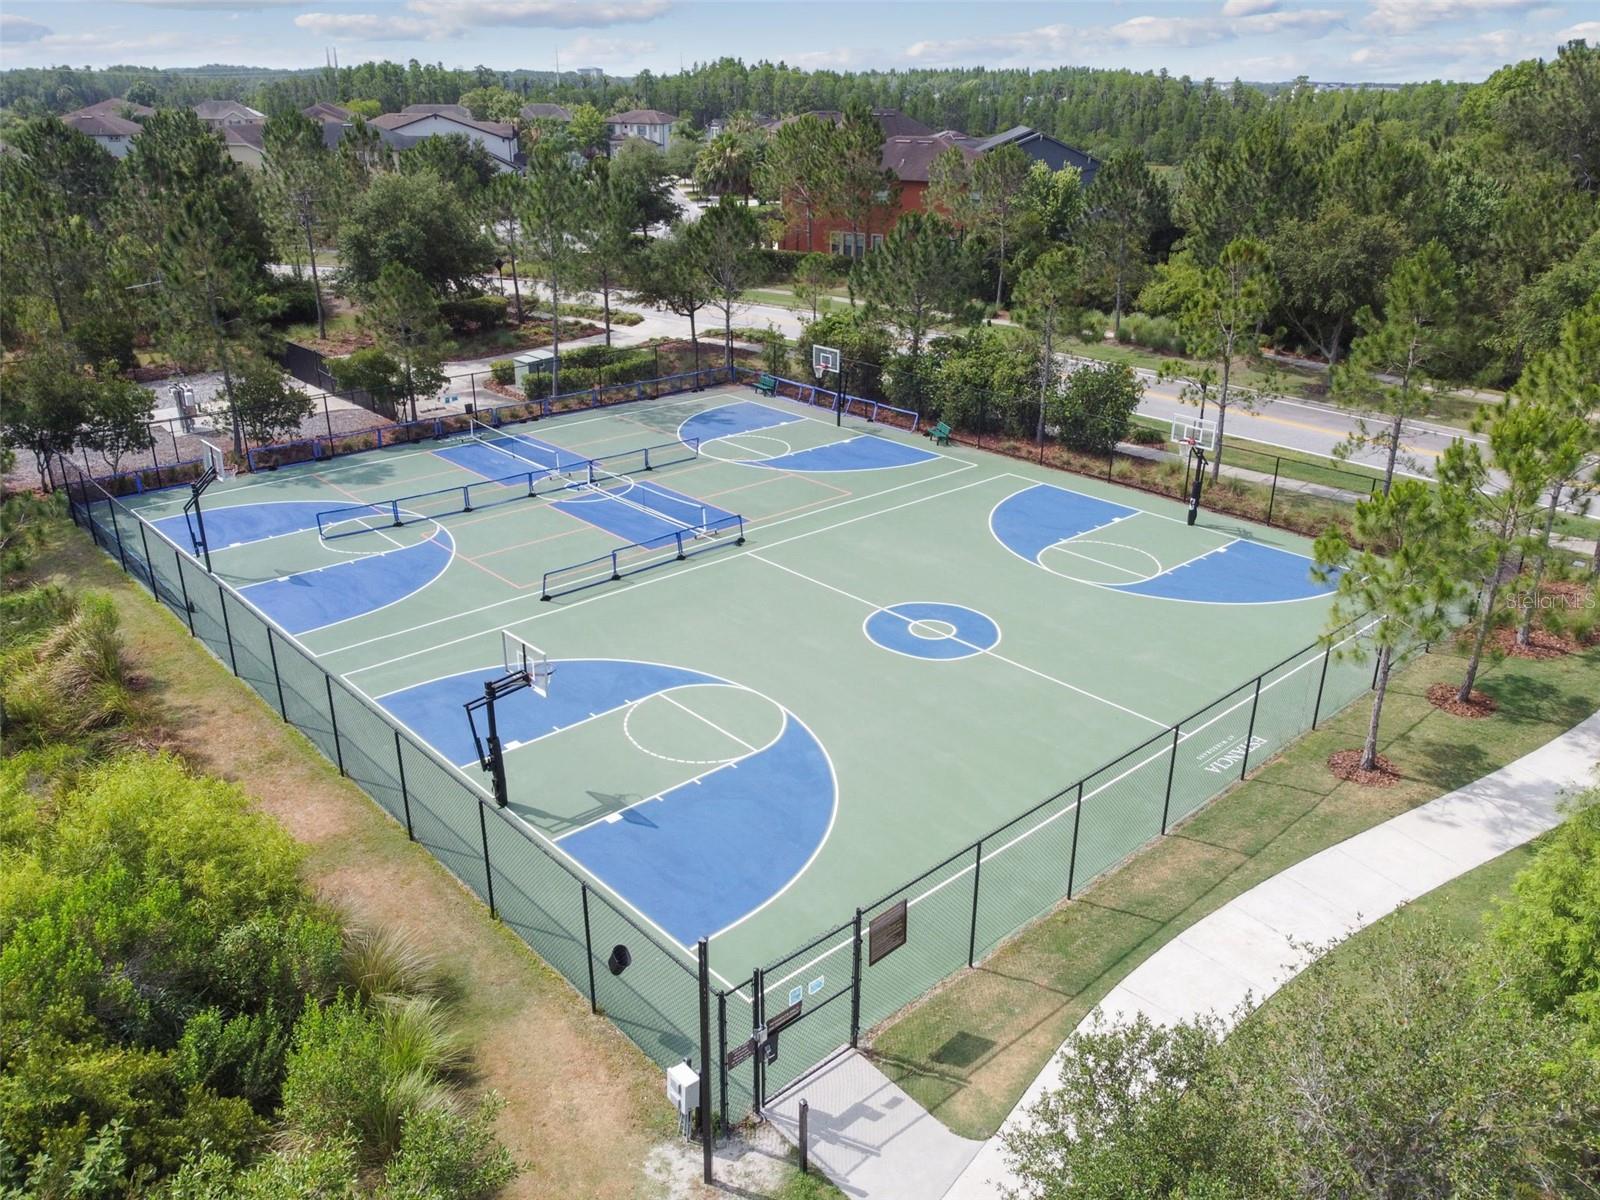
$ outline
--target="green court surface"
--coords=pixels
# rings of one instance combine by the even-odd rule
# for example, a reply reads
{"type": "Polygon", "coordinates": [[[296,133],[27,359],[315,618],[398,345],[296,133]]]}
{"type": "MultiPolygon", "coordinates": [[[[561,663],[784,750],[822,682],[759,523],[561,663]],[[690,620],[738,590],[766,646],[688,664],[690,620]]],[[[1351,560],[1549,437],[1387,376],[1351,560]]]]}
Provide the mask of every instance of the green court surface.
{"type": "MultiPolygon", "coordinates": [[[[1310,581],[1304,540],[1203,512],[1193,528],[1177,503],[854,419],[737,387],[508,426],[505,437],[417,443],[240,477],[207,491],[202,512],[213,568],[318,664],[423,742],[481,792],[488,787],[463,706],[504,670],[503,629],[538,647],[554,665],[547,698],[524,689],[497,705],[512,815],[690,964],[696,939],[708,937],[715,984],[729,988],[1104,764],[1149,744],[1094,793],[1099,807],[1078,833],[1064,805],[1039,829],[1021,824],[983,853],[984,914],[961,888],[958,965],[1060,897],[1069,854],[1079,881],[1105,869],[1236,778],[1245,744],[1259,761],[1307,726],[1328,665],[1316,641],[1328,617],[1328,587],[1310,581]],[[1250,680],[1288,659],[1254,705],[1250,680]],[[1233,692],[1228,701],[1175,735],[1173,725],[1233,692]]],[[[782,972],[780,995],[836,996],[852,970],[829,942],[782,972]]],[[[187,553],[196,535],[181,488],[127,500],[187,553]]],[[[447,866],[479,852],[476,818],[431,843],[447,866]]]]}

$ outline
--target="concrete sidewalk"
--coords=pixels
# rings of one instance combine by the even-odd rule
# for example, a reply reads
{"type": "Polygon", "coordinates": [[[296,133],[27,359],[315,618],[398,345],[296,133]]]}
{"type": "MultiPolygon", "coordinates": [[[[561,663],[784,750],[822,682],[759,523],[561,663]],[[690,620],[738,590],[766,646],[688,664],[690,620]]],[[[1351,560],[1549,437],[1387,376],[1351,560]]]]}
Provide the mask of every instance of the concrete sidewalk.
{"type": "MultiPolygon", "coordinates": [[[[1302,861],[1232,900],[1161,948],[1117,985],[1077,1029],[1083,1032],[1098,1019],[1125,1023],[1141,1011],[1157,1023],[1170,1024],[1211,1012],[1229,1018],[1247,998],[1258,1004],[1299,973],[1310,961],[1307,945],[1322,947],[1368,926],[1404,904],[1530,840],[1560,823],[1562,797],[1595,784],[1600,754],[1600,712],[1565,734],[1482,779],[1394,818],[1302,861]]],[[[1006,1162],[1000,1138],[1030,1120],[1026,1111],[1061,1080],[1059,1055],[1037,1077],[994,1137],[990,1138],[945,1196],[949,1200],[988,1200],[1020,1185],[1006,1162]]]]}
{"type": "MultiPolygon", "coordinates": [[[[1309,963],[1308,945],[1322,947],[1358,931],[1404,904],[1558,825],[1563,796],[1595,784],[1600,755],[1600,712],[1565,734],[1488,776],[1322,851],[1243,893],[1171,940],[1127,976],[1077,1028],[1084,1031],[1098,1020],[1127,1021],[1140,1012],[1165,1025],[1211,1012],[1228,1017],[1248,998],[1259,1004],[1309,963]]],[[[810,1106],[810,1156],[847,1195],[871,1200],[992,1200],[1019,1186],[1002,1149],[1001,1136],[1027,1122],[1029,1108],[1061,1079],[1060,1060],[1055,1056],[1032,1083],[996,1135],[981,1144],[950,1132],[863,1056],[850,1051],[771,1101],[765,1114],[786,1138],[797,1143],[797,1103],[804,1097],[810,1106]]]]}

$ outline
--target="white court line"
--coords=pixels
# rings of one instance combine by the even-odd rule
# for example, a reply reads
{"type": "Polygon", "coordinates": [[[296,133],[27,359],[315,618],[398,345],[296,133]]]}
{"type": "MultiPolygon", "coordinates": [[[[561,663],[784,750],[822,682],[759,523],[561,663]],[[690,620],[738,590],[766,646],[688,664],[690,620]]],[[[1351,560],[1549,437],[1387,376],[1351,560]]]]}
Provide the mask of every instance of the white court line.
{"type": "Polygon", "coordinates": [[[756,748],[749,743],[700,713],[684,705],[666,692],[658,693],[659,697],[678,708],[701,721],[713,729],[754,753],[756,748]]]}
{"type": "MultiPolygon", "coordinates": [[[[950,640],[1042,679],[1162,728],[1170,728],[1172,723],[1160,721],[1109,699],[1047,674],[1023,663],[953,636],[950,640]]],[[[758,553],[752,553],[751,558],[867,606],[877,612],[888,612],[897,617],[901,616],[890,609],[790,567],[763,557],[758,553]]]]}
{"type": "Polygon", "coordinates": [[[1112,570],[1118,570],[1131,575],[1137,576],[1142,581],[1151,578],[1142,572],[1090,556],[1077,551],[1067,549],[1063,541],[1048,547],[1041,551],[1041,555],[1050,551],[1058,551],[1112,570]]]}
{"type": "MultiPolygon", "coordinates": [[[[568,611],[668,579],[680,578],[690,573],[744,557],[751,550],[736,550],[674,572],[636,581],[628,588],[600,592],[594,596],[513,621],[507,628],[568,611]]],[[[978,467],[976,463],[964,463],[960,467],[929,478],[910,481],[882,491],[841,500],[829,505],[752,527],[764,530],[882,497],[896,491],[938,482],[978,467]]],[[[406,637],[426,628],[513,604],[529,603],[529,596],[516,596],[410,627],[327,650],[321,658],[399,637],[406,637]]],[[[987,476],[979,480],[886,508],[876,510],[772,543],[774,547],[802,538],[829,531],[992,481],[1003,476],[987,476]]],[[[365,672],[471,639],[475,633],[352,670],[352,674],[365,672]]]]}

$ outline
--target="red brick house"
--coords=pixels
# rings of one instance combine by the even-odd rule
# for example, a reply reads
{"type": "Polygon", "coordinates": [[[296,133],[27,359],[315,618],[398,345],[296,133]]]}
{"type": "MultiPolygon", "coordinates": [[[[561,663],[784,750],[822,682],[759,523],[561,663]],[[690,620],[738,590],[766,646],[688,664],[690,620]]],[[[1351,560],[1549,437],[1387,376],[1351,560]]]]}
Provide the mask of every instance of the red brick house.
{"type": "MultiPolygon", "coordinates": [[[[882,196],[883,204],[860,231],[852,228],[850,223],[833,216],[819,216],[808,226],[802,219],[786,228],[779,247],[793,251],[824,251],[857,259],[881,242],[903,213],[926,210],[930,168],[939,155],[954,147],[970,161],[1002,145],[1015,145],[1033,160],[1046,163],[1053,171],[1068,165],[1078,167],[1086,185],[1100,166],[1097,160],[1039,132],[1022,126],[982,140],[951,129],[936,133],[894,110],[873,110],[885,132],[881,165],[894,176],[895,184],[882,196]]],[[[809,114],[838,122],[843,116],[829,111],[809,114]]],[[[773,129],[793,118],[770,124],[773,129]]]]}

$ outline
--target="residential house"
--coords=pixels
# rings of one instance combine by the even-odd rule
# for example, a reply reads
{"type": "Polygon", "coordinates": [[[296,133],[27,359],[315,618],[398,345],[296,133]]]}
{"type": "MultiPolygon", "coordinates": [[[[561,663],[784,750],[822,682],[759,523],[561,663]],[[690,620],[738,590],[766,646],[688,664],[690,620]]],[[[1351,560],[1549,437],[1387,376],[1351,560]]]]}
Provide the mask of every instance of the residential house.
{"type": "Polygon", "coordinates": [[[468,120],[473,119],[469,108],[459,104],[415,104],[406,106],[401,111],[405,114],[415,114],[445,116],[468,120]]]}
{"type": "Polygon", "coordinates": [[[640,138],[664,149],[669,145],[673,128],[677,121],[676,116],[656,110],[631,110],[605,118],[613,148],[629,138],[640,138]]]}
{"type": "Polygon", "coordinates": [[[577,75],[584,78],[601,79],[605,79],[605,72],[603,68],[595,67],[583,67],[575,69],[577,75]]]}
{"type": "Polygon", "coordinates": [[[154,108],[125,99],[113,97],[82,108],[69,115],[74,116],[85,114],[111,115],[134,121],[141,121],[155,113],[154,108]]]}
{"type": "MultiPolygon", "coordinates": [[[[1056,170],[1068,166],[1077,167],[1087,184],[1099,167],[1098,160],[1036,130],[1021,126],[982,140],[952,129],[935,133],[894,110],[873,110],[886,133],[881,154],[881,166],[893,175],[894,185],[881,196],[882,206],[860,230],[834,215],[819,216],[809,224],[799,220],[787,227],[779,244],[782,249],[796,251],[824,250],[857,259],[881,242],[903,213],[928,209],[927,195],[931,166],[939,156],[954,147],[970,162],[1001,146],[1014,144],[1027,156],[1056,170]],[[922,132],[897,133],[887,131],[914,127],[922,132]]],[[[810,114],[823,119],[842,120],[839,114],[823,111],[810,114]]]]}
{"type": "Polygon", "coordinates": [[[1069,146],[1054,137],[1026,126],[1016,126],[977,143],[977,152],[982,154],[1006,145],[1015,145],[1033,161],[1044,163],[1054,172],[1071,166],[1079,171],[1082,184],[1086,187],[1092,182],[1100,164],[1098,160],[1086,153],[1069,146]]]}
{"type": "Polygon", "coordinates": [[[572,118],[572,112],[564,106],[552,103],[530,103],[520,108],[520,115],[523,121],[528,122],[546,120],[569,124],[572,118]]]}
{"type": "Polygon", "coordinates": [[[241,165],[253,169],[260,169],[265,164],[264,137],[264,122],[223,124],[216,131],[221,135],[230,158],[241,165]]]}
{"type": "MultiPolygon", "coordinates": [[[[515,129],[510,123],[481,121],[444,112],[422,112],[405,111],[398,113],[387,113],[372,119],[368,124],[377,129],[384,143],[396,149],[404,149],[429,136],[463,135],[482,145],[500,171],[514,171],[520,168],[522,161],[515,129]]],[[[414,106],[421,108],[457,108],[461,106],[414,106]]]]}
{"type": "Polygon", "coordinates": [[[347,123],[353,118],[350,110],[330,102],[320,101],[302,110],[303,115],[324,125],[332,123],[342,124],[347,123]]]}
{"type": "MultiPolygon", "coordinates": [[[[886,108],[876,108],[871,110],[881,129],[885,138],[900,136],[930,136],[935,131],[896,109],[886,108]]],[[[805,113],[791,115],[766,122],[768,130],[775,130],[789,124],[803,116],[808,116],[837,125],[843,122],[845,113],[835,110],[812,110],[805,113]]]]}
{"type": "Polygon", "coordinates": [[[120,159],[127,155],[131,147],[132,139],[142,131],[141,125],[114,112],[104,110],[102,106],[114,102],[106,101],[98,105],[65,114],[60,118],[66,125],[88,136],[114,157],[120,159]]]}
{"type": "Polygon", "coordinates": [[[266,115],[237,101],[229,100],[207,100],[193,106],[193,110],[204,123],[215,128],[232,125],[241,125],[263,123],[266,119],[266,115]]]}

